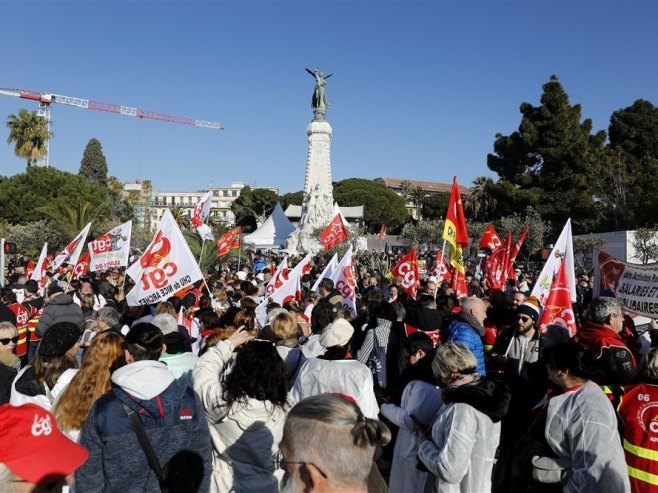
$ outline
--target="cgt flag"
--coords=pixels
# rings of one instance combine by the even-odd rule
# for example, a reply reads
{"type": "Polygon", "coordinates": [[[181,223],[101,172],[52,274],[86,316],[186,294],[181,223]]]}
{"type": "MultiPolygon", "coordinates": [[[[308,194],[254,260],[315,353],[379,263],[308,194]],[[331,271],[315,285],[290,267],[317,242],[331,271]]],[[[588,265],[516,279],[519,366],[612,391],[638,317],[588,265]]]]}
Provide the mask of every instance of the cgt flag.
{"type": "Polygon", "coordinates": [[[90,267],[90,254],[91,253],[87,252],[81,256],[79,260],[75,266],[73,270],[72,279],[79,279],[88,275],[90,267]]]}
{"type": "Polygon", "coordinates": [[[386,234],[386,225],[384,224],[383,223],[378,234],[378,238],[381,240],[383,239],[386,234]]]}
{"type": "Polygon", "coordinates": [[[354,317],[357,315],[356,300],[356,279],[352,246],[350,245],[348,249],[339,263],[335,271],[332,273],[331,278],[334,283],[336,291],[338,291],[342,297],[342,304],[343,308],[350,311],[354,317]]]}
{"type": "Polygon", "coordinates": [[[90,271],[106,270],[115,267],[126,267],[128,263],[132,228],[132,221],[129,221],[116,227],[92,241],[88,243],[88,249],[90,253],[89,268],[90,271]]]}
{"type": "Polygon", "coordinates": [[[508,278],[516,278],[514,268],[514,264],[523,243],[530,229],[526,228],[521,235],[512,249],[508,261],[508,278]]]}
{"type": "Polygon", "coordinates": [[[240,247],[241,243],[242,227],[238,225],[238,227],[228,231],[218,239],[216,243],[217,247],[217,255],[222,256],[228,254],[231,249],[240,247]]]}
{"type": "Polygon", "coordinates": [[[30,277],[31,280],[35,280],[38,284],[41,292],[45,289],[47,281],[47,274],[46,276],[47,268],[47,241],[43,247],[40,256],[36,265],[30,277]]]}
{"type": "Polygon", "coordinates": [[[267,285],[265,291],[266,296],[271,295],[274,291],[282,286],[288,279],[288,272],[289,272],[287,260],[287,255],[280,263],[267,285]]]}
{"type": "Polygon", "coordinates": [[[443,238],[454,247],[458,245],[464,246],[468,245],[469,240],[468,238],[465,218],[459,188],[456,177],[454,177],[449,203],[445,218],[445,224],[443,234],[443,238]]]}
{"type": "Polygon", "coordinates": [[[337,213],[327,227],[319,236],[320,239],[325,249],[328,250],[339,244],[348,238],[348,233],[340,213],[337,213]]]}
{"type": "Polygon", "coordinates": [[[164,301],[180,290],[198,281],[203,279],[202,273],[170,211],[165,210],[158,229],[152,241],[147,247],[143,255],[127,269],[126,273],[134,280],[136,284],[126,297],[129,306],[146,305],[164,301]]]}
{"type": "Polygon", "coordinates": [[[84,245],[84,241],[88,235],[91,224],[91,221],[83,229],[71,242],[67,247],[57,254],[50,267],[54,272],[65,262],[76,266],[84,245]]]}
{"type": "Polygon", "coordinates": [[[319,285],[323,278],[331,278],[333,272],[337,269],[338,265],[338,254],[335,252],[333,256],[322,272],[310,290],[319,294],[319,285]]]}
{"type": "Polygon", "coordinates": [[[398,276],[402,278],[402,287],[408,295],[415,299],[419,282],[418,262],[415,249],[413,249],[403,257],[400,260],[390,271],[393,276],[398,276]]]}
{"type": "Polygon", "coordinates": [[[301,280],[300,282],[302,269],[296,269],[294,268],[289,271],[289,275],[285,281],[271,293],[267,294],[259,305],[255,308],[255,316],[257,325],[260,329],[265,326],[267,322],[267,306],[272,302],[276,303],[282,306],[287,302],[294,299],[302,301],[301,280]]]}
{"type": "Polygon", "coordinates": [[[547,325],[559,325],[567,329],[571,337],[575,336],[577,329],[567,278],[566,271],[567,271],[565,258],[563,257],[560,262],[557,274],[554,279],[540,319],[538,324],[540,332],[545,333],[547,325]]]}
{"type": "Polygon", "coordinates": [[[502,241],[500,237],[492,224],[489,224],[484,232],[479,244],[479,249],[488,249],[493,252],[499,247],[502,246],[502,241]]]}
{"type": "Polygon", "coordinates": [[[443,257],[443,253],[441,250],[437,250],[432,276],[436,278],[438,284],[445,280],[450,280],[452,277],[450,266],[446,258],[443,257]]]}

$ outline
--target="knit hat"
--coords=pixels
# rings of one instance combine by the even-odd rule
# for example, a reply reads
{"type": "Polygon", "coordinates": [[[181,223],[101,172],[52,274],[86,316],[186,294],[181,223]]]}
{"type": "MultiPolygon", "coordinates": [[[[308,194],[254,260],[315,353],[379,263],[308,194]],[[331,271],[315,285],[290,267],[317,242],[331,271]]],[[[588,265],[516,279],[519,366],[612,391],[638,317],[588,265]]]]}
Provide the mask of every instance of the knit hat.
{"type": "Polygon", "coordinates": [[[339,318],[324,328],[319,340],[321,345],[326,348],[341,346],[345,346],[353,336],[354,330],[353,326],[345,319],[339,318]]]}
{"type": "Polygon", "coordinates": [[[63,355],[74,346],[81,336],[80,328],[76,324],[69,322],[59,322],[54,324],[47,330],[42,339],[38,349],[38,353],[43,356],[59,356],[63,355]]]}
{"type": "Polygon", "coordinates": [[[69,439],[59,431],[55,418],[50,412],[35,404],[25,404],[17,407],[7,404],[0,406],[0,462],[22,479],[34,484],[60,479],[69,475],[87,460],[88,454],[87,450],[69,439]]]}
{"type": "Polygon", "coordinates": [[[523,303],[517,307],[517,314],[523,314],[529,316],[533,321],[535,325],[538,323],[539,313],[540,315],[539,303],[535,297],[531,297],[523,303]]]}
{"type": "Polygon", "coordinates": [[[65,291],[64,290],[57,282],[53,282],[48,286],[47,291],[47,295],[50,296],[56,293],[62,293],[65,291]]]}

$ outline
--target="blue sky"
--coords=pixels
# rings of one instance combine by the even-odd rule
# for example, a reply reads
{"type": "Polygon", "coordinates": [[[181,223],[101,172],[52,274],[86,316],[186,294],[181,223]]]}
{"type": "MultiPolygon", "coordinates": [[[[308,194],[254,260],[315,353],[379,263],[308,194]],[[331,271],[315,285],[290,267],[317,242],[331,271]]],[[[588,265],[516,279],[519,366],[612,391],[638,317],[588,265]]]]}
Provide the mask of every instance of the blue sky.
{"type": "MultiPolygon", "coordinates": [[[[251,1],[219,2],[8,2],[0,0],[0,40],[3,49],[0,87],[28,89],[80,97],[224,123],[224,132],[53,105],[52,166],[77,173],[85,145],[92,136],[100,139],[112,174],[125,181],[152,179],[156,190],[193,190],[240,180],[250,185],[278,187],[283,193],[302,189],[306,156],[306,128],[312,117],[310,102],[314,82],[303,68],[319,66],[323,72],[336,74],[328,81],[329,120],[333,128],[332,163],[334,180],[383,176],[449,182],[454,174],[467,187],[475,176],[490,175],[485,162],[497,132],[508,134],[518,128],[520,102],[538,103],[542,85],[556,73],[573,101],[581,104],[584,117],[593,119],[595,130],[607,128],[611,113],[641,97],[658,105],[658,65],[656,61],[658,6],[655,2],[570,1],[482,2],[251,1]]],[[[22,173],[25,165],[5,143],[8,130],[0,126],[0,175],[22,173]]],[[[1,119],[23,107],[34,109],[34,102],[0,96],[1,119]]]]}

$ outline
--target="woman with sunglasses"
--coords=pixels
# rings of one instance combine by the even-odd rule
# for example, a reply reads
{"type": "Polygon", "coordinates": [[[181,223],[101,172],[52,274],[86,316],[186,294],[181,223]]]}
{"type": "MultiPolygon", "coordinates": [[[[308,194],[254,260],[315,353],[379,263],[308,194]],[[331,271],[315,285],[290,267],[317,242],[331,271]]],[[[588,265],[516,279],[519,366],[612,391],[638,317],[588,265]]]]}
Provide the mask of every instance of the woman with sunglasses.
{"type": "Polygon", "coordinates": [[[287,367],[271,341],[254,339],[242,326],[226,340],[221,341],[207,351],[199,360],[193,372],[194,389],[200,397],[206,414],[213,446],[213,460],[210,492],[279,492],[276,461],[288,408],[288,388],[286,376],[287,367]]]}
{"type": "Polygon", "coordinates": [[[0,322],[0,405],[9,402],[11,390],[11,385],[20,367],[20,361],[14,352],[18,339],[18,332],[16,327],[9,322],[0,322]]]}

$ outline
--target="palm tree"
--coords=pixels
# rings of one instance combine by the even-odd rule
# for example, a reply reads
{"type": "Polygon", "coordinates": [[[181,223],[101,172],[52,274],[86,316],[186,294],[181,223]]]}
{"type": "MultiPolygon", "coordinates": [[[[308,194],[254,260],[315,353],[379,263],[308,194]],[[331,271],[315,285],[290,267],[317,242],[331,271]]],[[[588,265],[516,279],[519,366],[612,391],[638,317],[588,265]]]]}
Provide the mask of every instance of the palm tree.
{"type": "Polygon", "coordinates": [[[69,237],[73,237],[79,233],[89,222],[96,222],[107,213],[109,204],[104,202],[95,207],[88,201],[82,201],[78,198],[75,203],[71,204],[69,200],[60,199],[53,202],[47,206],[39,207],[37,210],[52,219],[60,230],[69,237]]]}
{"type": "Polygon", "coordinates": [[[36,111],[31,112],[25,109],[20,109],[18,116],[13,114],[9,115],[6,124],[10,131],[7,141],[8,144],[15,144],[14,152],[17,157],[26,159],[29,167],[47,153],[47,142],[54,134],[49,130],[46,119],[38,116],[36,111]]]}
{"type": "Polygon", "coordinates": [[[490,187],[495,183],[490,177],[480,176],[473,179],[473,185],[470,189],[468,195],[465,194],[463,200],[465,211],[471,218],[475,220],[484,221],[490,218],[497,205],[497,200],[491,195],[490,187]]]}
{"type": "Polygon", "coordinates": [[[190,217],[186,209],[179,205],[175,205],[169,209],[176,223],[181,230],[192,230],[191,224],[190,217]]]}

